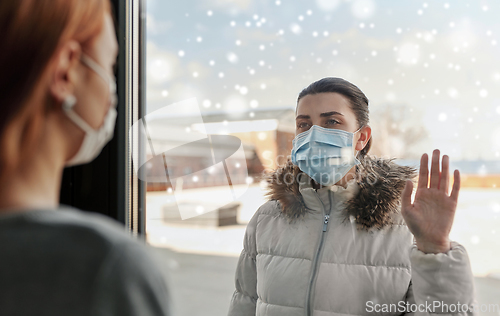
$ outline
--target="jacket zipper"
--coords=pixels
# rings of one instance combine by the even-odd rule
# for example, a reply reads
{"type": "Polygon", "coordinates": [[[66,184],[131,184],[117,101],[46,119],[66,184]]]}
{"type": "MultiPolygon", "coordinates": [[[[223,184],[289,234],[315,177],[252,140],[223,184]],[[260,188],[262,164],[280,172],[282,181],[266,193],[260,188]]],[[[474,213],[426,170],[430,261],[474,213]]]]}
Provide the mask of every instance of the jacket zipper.
{"type": "Polygon", "coordinates": [[[317,272],[320,262],[320,257],[322,253],[322,250],[325,238],[330,217],[330,213],[332,205],[332,199],[331,197],[332,191],[328,190],[330,205],[328,210],[317,193],[316,194],[319,200],[323,206],[324,211],[323,222],[323,228],[321,233],[319,245],[314,259],[312,268],[313,268],[308,290],[307,295],[305,313],[306,316],[312,316],[313,312],[312,306],[314,298],[314,287],[316,282],[317,276],[317,272]]]}

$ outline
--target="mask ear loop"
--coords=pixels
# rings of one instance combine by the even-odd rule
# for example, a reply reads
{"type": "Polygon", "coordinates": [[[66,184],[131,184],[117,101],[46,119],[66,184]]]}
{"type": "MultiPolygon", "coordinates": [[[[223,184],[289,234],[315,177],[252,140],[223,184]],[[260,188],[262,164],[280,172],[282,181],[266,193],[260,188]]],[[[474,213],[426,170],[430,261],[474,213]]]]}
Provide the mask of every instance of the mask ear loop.
{"type": "MultiPolygon", "coordinates": [[[[355,158],[359,160],[359,153],[362,151],[358,151],[356,155],[355,154],[355,158]]],[[[362,129],[365,125],[362,125],[358,130],[353,133],[353,135],[362,129]]]]}
{"type": "Polygon", "coordinates": [[[117,92],[116,84],[116,80],[110,77],[104,69],[96,62],[86,54],[82,53],[80,57],[81,61],[88,67],[94,71],[104,80],[108,83],[109,90],[110,96],[109,94],[109,99],[111,103],[111,107],[115,107],[116,108],[118,99],[117,101],[116,90],[117,92]]]}

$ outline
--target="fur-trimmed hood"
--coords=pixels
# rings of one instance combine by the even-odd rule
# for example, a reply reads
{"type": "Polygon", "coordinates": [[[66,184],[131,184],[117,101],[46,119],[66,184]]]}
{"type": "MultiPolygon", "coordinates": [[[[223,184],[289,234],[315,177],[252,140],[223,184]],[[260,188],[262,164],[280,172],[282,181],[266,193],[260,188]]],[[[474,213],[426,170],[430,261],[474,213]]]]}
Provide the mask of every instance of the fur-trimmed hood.
{"type": "MultiPolygon", "coordinates": [[[[345,202],[345,207],[343,211],[347,218],[353,216],[360,228],[367,230],[371,228],[381,229],[386,226],[392,224],[395,213],[399,213],[402,192],[405,186],[406,179],[414,182],[417,175],[417,169],[412,167],[399,165],[392,161],[396,158],[381,158],[374,156],[367,155],[360,159],[361,163],[356,166],[356,182],[360,188],[356,195],[345,202]]],[[[268,191],[265,195],[271,200],[276,200],[280,202],[282,214],[291,219],[298,219],[309,211],[299,190],[299,174],[303,172],[289,160],[283,166],[265,175],[264,179],[268,182],[268,191]]]]}

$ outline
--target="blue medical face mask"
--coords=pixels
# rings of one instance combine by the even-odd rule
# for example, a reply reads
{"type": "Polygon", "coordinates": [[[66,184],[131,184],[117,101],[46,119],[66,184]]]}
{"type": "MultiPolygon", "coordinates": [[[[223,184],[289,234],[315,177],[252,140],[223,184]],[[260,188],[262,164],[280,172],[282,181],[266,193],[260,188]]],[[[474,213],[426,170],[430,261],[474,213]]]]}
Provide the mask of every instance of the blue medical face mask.
{"type": "Polygon", "coordinates": [[[337,129],[324,128],[314,124],[310,129],[297,135],[292,142],[293,146],[291,155],[292,163],[297,166],[304,172],[317,182],[324,186],[329,186],[339,182],[352,167],[361,163],[354,155],[353,137],[362,127],[353,133],[337,129]]]}

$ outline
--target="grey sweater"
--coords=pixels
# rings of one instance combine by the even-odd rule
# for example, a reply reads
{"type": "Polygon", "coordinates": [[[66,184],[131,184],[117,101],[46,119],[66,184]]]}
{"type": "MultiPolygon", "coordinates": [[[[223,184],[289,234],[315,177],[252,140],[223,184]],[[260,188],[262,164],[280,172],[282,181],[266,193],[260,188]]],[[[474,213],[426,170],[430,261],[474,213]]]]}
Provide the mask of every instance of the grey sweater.
{"type": "Polygon", "coordinates": [[[22,212],[0,214],[0,315],[35,315],[39,316],[48,315],[118,315],[122,316],[133,315],[170,315],[169,293],[164,277],[156,265],[147,247],[127,234],[122,226],[105,216],[87,213],[62,205],[59,210],[33,210],[22,212]]]}

